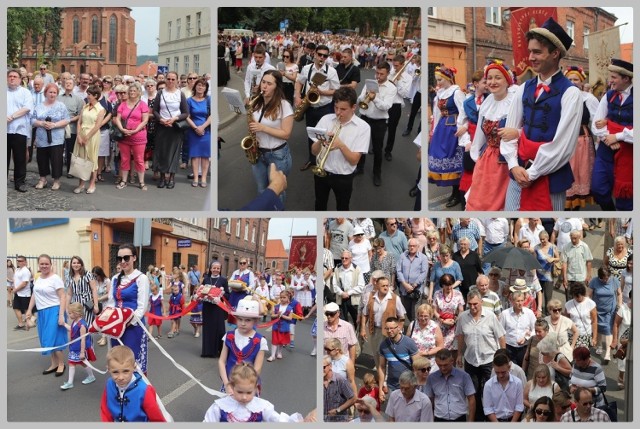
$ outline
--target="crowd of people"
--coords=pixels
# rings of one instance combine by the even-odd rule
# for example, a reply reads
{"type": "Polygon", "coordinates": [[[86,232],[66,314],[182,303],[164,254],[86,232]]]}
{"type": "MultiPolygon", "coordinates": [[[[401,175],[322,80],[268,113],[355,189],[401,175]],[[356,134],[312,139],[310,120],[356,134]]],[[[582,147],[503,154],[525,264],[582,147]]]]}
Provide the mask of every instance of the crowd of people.
{"type": "MultiPolygon", "coordinates": [[[[27,258],[21,255],[16,257],[16,267],[10,259],[6,263],[12,278],[7,278],[7,286],[18,323],[14,330],[23,332],[36,327],[40,343],[51,362],[43,373],[60,377],[68,373],[68,379],[60,386],[61,390],[73,389],[76,367],[83,367],[87,373],[81,384],[90,384],[97,381],[93,371],[86,363],[96,361],[96,346],[107,346],[107,366],[112,379],[108,380],[101,406],[102,421],[165,421],[168,415],[155,396],[155,391],[146,378],[148,366],[149,338],[147,331],[158,341],[163,338],[163,324],[171,324],[166,336],[170,339],[181,334],[180,319],[188,316],[195,338],[202,337],[202,358],[217,358],[222,392],[233,394],[215,402],[204,416],[204,421],[253,421],[258,418],[267,421],[303,421],[302,415],[277,413],[269,402],[258,397],[261,383],[259,377],[264,363],[283,358],[282,347],[295,348],[295,321],[315,317],[315,274],[312,270],[292,267],[289,272],[261,272],[251,269],[246,258],[239,259],[239,268],[227,278],[221,274],[221,263],[214,260],[203,274],[196,265],[190,267],[176,266],[169,274],[163,265],[149,265],[145,274],[136,268],[139,263],[137,250],[132,244],[123,244],[118,249],[116,270],[110,278],[99,265],[88,270],[80,256],[74,256],[63,264],[62,272],[56,273],[49,255],[39,255],[37,262],[38,269],[35,276],[27,266],[27,258]],[[103,326],[96,322],[106,308],[128,308],[137,316],[123,326],[121,335],[105,334],[87,334],[91,326],[103,326]],[[269,341],[257,331],[259,321],[265,322],[268,317],[271,334],[271,355],[265,359],[269,341]],[[121,389],[120,397],[128,399],[114,402],[109,392],[121,389]],[[69,342],[67,360],[63,346],[69,342]]],[[[316,326],[314,322],[311,334],[315,344],[316,326]]],[[[316,346],[309,353],[316,356],[316,346]]],[[[306,419],[314,418],[311,413],[306,419]]]]}
{"type": "Polygon", "coordinates": [[[436,68],[429,152],[429,182],[442,187],[452,187],[452,192],[445,206],[479,211],[513,210],[574,210],[596,203],[604,211],[633,210],[632,165],[633,119],[633,64],[620,59],[610,59],[607,89],[599,100],[594,96],[587,81],[587,72],[582,67],[570,64],[561,68],[560,63],[572,46],[573,40],[552,17],[541,26],[526,32],[531,67],[537,76],[519,85],[513,71],[501,60],[490,60],[484,68],[473,73],[471,90],[468,94],[456,84],[457,69],[443,64],[436,68]]]}
{"type": "Polygon", "coordinates": [[[24,67],[7,70],[7,113],[8,167],[13,162],[13,186],[19,192],[26,192],[30,186],[26,181],[27,165],[35,154],[40,178],[33,188],[59,190],[66,183],[62,178],[74,179],[73,172],[77,175],[77,186],[70,188],[75,194],[95,192],[100,182],[108,182],[108,174],[113,173],[117,189],[122,190],[130,184],[147,191],[146,170],[152,170],[157,187],[171,189],[175,187],[175,176],[179,169],[192,168],[187,177],[193,187],[206,188],[211,152],[211,121],[210,74],[200,75],[193,72],[181,75],[173,71],[152,76],[109,75],[99,76],[87,72],[74,75],[68,72],[58,73],[55,79],[43,62],[38,73],[29,73],[24,67]],[[75,160],[85,161],[80,169],[75,169],[75,160]]]}
{"type": "Polygon", "coordinates": [[[338,218],[325,220],[324,255],[324,409],[325,421],[606,421],[618,418],[605,399],[607,384],[603,368],[615,361],[618,369],[617,388],[625,389],[626,345],[631,327],[633,252],[632,224],[630,219],[532,218],[441,219],[419,218],[398,219],[338,218]],[[583,237],[601,227],[612,244],[596,259],[583,237]],[[514,264],[497,256],[515,252],[525,263],[514,264]],[[354,369],[357,359],[359,368],[366,367],[359,390],[354,369]],[[602,260],[600,267],[592,262],[602,260]]]}
{"type": "MultiPolygon", "coordinates": [[[[315,210],[326,211],[331,191],[335,194],[337,210],[349,210],[355,175],[364,173],[367,152],[373,154],[373,186],[382,186],[383,158],[390,162],[402,109],[406,102],[412,103],[408,126],[401,135],[409,136],[420,107],[420,43],[389,42],[383,39],[309,33],[280,34],[272,35],[265,33],[262,37],[219,36],[219,51],[225,58],[223,65],[230,69],[235,58],[236,73],[244,73],[244,102],[249,108],[248,118],[252,147],[244,149],[253,155],[252,169],[259,194],[269,185],[269,164],[274,163],[277,169],[286,175],[290,173],[293,163],[287,140],[291,137],[294,121],[304,121],[306,127],[322,130],[314,138],[308,137],[308,155],[300,167],[301,171],[314,170],[315,210]],[[361,82],[361,70],[375,69],[376,89],[364,87],[359,94],[355,90],[361,82]]],[[[284,204],[287,194],[283,192],[280,197],[284,204]]],[[[420,147],[419,134],[415,142],[420,147]]],[[[416,205],[421,200],[418,194],[416,205]]]]}

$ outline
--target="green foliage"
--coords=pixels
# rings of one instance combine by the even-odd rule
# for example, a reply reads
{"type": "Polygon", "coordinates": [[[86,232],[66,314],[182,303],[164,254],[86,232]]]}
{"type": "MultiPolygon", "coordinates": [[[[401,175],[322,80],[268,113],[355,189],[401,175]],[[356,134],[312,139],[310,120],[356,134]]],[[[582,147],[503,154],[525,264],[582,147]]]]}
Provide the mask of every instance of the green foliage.
{"type": "Polygon", "coordinates": [[[19,8],[11,7],[7,9],[7,63],[11,65],[14,64],[19,64],[21,56],[25,43],[31,43],[31,35],[35,34],[39,35],[38,48],[37,56],[43,58],[49,53],[48,60],[54,62],[60,48],[61,32],[61,8],[33,7],[29,7],[19,8]],[[29,40],[25,39],[29,36],[29,40]]]}

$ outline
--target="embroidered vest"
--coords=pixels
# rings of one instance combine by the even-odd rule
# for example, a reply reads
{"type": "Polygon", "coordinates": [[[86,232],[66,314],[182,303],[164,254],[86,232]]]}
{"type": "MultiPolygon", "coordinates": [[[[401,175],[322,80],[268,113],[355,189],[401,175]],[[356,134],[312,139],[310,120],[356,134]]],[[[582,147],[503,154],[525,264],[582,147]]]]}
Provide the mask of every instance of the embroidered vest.
{"type": "Polygon", "coordinates": [[[616,96],[615,98],[614,95],[616,91],[610,90],[605,95],[608,102],[608,110],[607,119],[624,126],[633,126],[633,86],[630,94],[621,106],[620,101],[616,96]]]}
{"type": "Polygon", "coordinates": [[[253,364],[260,349],[260,342],[263,337],[257,331],[254,336],[250,339],[248,344],[241,350],[240,350],[235,343],[235,332],[231,331],[226,334],[225,343],[229,351],[226,363],[226,368],[227,374],[230,374],[233,367],[237,364],[247,361],[253,364]]]}

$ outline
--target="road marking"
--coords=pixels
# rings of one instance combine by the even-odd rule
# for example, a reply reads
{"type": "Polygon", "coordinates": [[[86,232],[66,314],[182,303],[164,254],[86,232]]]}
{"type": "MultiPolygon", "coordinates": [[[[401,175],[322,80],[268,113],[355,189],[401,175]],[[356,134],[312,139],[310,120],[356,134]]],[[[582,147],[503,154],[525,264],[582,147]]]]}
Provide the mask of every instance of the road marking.
{"type": "Polygon", "coordinates": [[[190,379],[188,381],[177,388],[165,396],[161,398],[162,403],[166,406],[186,392],[197,384],[194,380],[190,379]]]}

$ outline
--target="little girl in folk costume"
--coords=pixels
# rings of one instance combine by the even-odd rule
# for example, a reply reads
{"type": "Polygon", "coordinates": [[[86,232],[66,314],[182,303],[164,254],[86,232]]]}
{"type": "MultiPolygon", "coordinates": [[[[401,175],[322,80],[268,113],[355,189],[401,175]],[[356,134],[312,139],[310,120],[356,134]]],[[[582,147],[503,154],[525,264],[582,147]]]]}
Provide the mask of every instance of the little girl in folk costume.
{"type": "Polygon", "coordinates": [[[293,317],[294,310],[290,302],[290,296],[287,291],[283,291],[280,295],[280,303],[275,306],[271,315],[272,319],[278,319],[272,328],[272,345],[271,356],[266,360],[272,362],[275,358],[282,359],[282,347],[290,343],[290,329],[293,317]]]}
{"type": "Polygon", "coordinates": [[[303,417],[298,412],[290,416],[284,413],[279,413],[275,411],[273,404],[264,399],[256,397],[259,376],[255,369],[246,361],[233,367],[229,377],[229,386],[234,392],[233,396],[227,396],[216,400],[209,408],[204,417],[204,422],[228,422],[232,423],[253,422],[303,422],[303,417]]]}
{"type": "MultiPolygon", "coordinates": [[[[183,282],[174,281],[171,288],[172,292],[169,299],[169,315],[171,316],[181,314],[183,310],[184,304],[184,298],[181,286],[183,282]]],[[[174,336],[179,335],[180,328],[180,324],[181,316],[171,319],[172,326],[171,330],[168,335],[168,338],[173,338],[174,336]]]]}
{"type": "MultiPolygon", "coordinates": [[[[202,312],[203,306],[202,301],[198,301],[195,307],[191,310],[190,315],[190,322],[194,330],[194,337],[200,337],[200,331],[202,324],[202,312]]],[[[190,300],[197,300],[197,296],[194,294],[190,300]]]]}
{"type": "MultiPolygon", "coordinates": [[[[151,284],[151,295],[149,301],[150,306],[148,312],[157,316],[163,316],[163,295],[156,284],[151,284]]],[[[155,326],[157,330],[157,335],[154,337],[157,339],[162,337],[161,333],[162,331],[162,319],[149,318],[149,331],[152,336],[153,334],[153,327],[155,326]]]]}
{"type": "MultiPolygon", "coordinates": [[[[80,340],[69,345],[69,355],[68,359],[69,365],[69,380],[60,386],[61,390],[67,390],[74,387],[74,378],[76,365],[84,366],[88,375],[81,383],[86,384],[93,383],[96,379],[94,376],[91,368],[86,366],[83,362],[85,358],[91,362],[96,361],[96,356],[93,349],[91,335],[87,335],[80,340]]],[[[65,325],[70,333],[70,341],[77,340],[86,334],[88,329],[86,322],[82,319],[83,311],[83,306],[78,302],[69,305],[68,312],[71,321],[71,325],[65,325]]]]}
{"type": "Polygon", "coordinates": [[[248,297],[239,301],[237,308],[233,313],[236,319],[237,327],[235,330],[227,332],[223,338],[223,346],[218,363],[219,371],[221,378],[223,382],[222,391],[229,392],[232,390],[229,386],[231,370],[237,364],[245,362],[251,363],[259,377],[264,360],[264,355],[268,348],[267,340],[253,328],[261,316],[261,307],[259,302],[248,297]]]}
{"type": "MultiPolygon", "coordinates": [[[[294,288],[289,288],[286,290],[289,295],[290,304],[293,310],[293,314],[299,317],[303,317],[303,308],[301,303],[295,299],[295,292],[294,288]]],[[[295,345],[294,341],[295,337],[295,331],[297,320],[294,316],[290,324],[290,340],[289,347],[294,349],[295,345]]]]}

